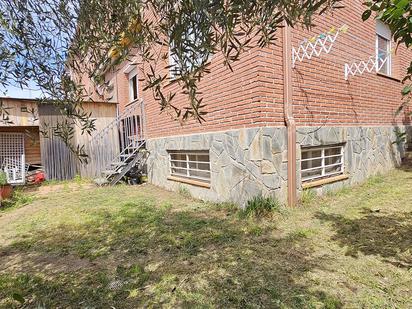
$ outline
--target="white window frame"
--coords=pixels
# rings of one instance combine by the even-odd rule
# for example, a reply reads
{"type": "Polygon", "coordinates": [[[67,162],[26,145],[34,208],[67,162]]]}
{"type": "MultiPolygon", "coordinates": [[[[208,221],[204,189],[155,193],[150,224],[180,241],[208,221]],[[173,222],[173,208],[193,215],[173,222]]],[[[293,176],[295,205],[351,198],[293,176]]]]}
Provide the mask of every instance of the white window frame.
{"type": "Polygon", "coordinates": [[[312,147],[303,147],[301,150],[301,175],[302,183],[305,183],[321,179],[328,178],[344,174],[345,165],[344,162],[344,144],[339,144],[335,145],[312,147]],[[302,169],[302,162],[306,162],[313,161],[321,159],[321,164],[320,166],[305,168],[307,169],[302,169]],[[304,152],[314,151],[318,151],[322,151],[320,157],[314,157],[302,159],[304,152]],[[312,171],[315,170],[321,170],[321,174],[303,178],[303,172],[308,171],[312,171]],[[325,156],[325,150],[332,149],[336,149],[340,147],[340,154],[325,156]],[[325,159],[330,158],[336,158],[340,156],[340,163],[336,163],[327,165],[325,165],[325,159]],[[340,166],[339,171],[328,173],[327,174],[325,170],[330,167],[334,167],[335,166],[340,166]]]}
{"type": "Polygon", "coordinates": [[[177,78],[176,77],[176,75],[175,68],[177,64],[177,60],[176,59],[175,54],[173,54],[170,47],[169,48],[169,75],[171,79],[177,78]]]}
{"type": "Polygon", "coordinates": [[[132,102],[138,99],[139,97],[139,85],[137,69],[135,68],[128,73],[129,89],[129,101],[132,102]],[[135,82],[136,80],[136,98],[134,98],[133,83],[133,78],[136,77],[135,82]]]}
{"type": "Polygon", "coordinates": [[[210,154],[208,150],[192,151],[185,151],[168,151],[169,157],[169,175],[175,177],[179,178],[190,179],[206,183],[206,184],[210,184],[211,180],[211,173],[210,154]],[[189,163],[204,164],[208,164],[208,169],[198,169],[190,167],[189,163]],[[191,175],[191,171],[207,172],[209,174],[208,178],[197,176],[191,175]],[[172,162],[185,162],[187,167],[174,167],[172,162]],[[184,160],[174,159],[171,157],[174,155],[182,155],[186,156],[184,160]],[[209,158],[209,161],[202,161],[198,160],[198,156],[205,156],[206,154],[209,158]],[[185,171],[185,174],[174,173],[172,169],[177,169],[185,171]],[[195,161],[189,160],[189,155],[197,156],[195,161]]]}
{"type": "Polygon", "coordinates": [[[392,35],[388,25],[377,19],[376,24],[376,35],[375,42],[376,64],[376,71],[381,74],[386,74],[384,75],[392,76],[392,56],[391,52],[392,46],[392,35]],[[386,51],[387,55],[386,64],[388,69],[386,73],[381,71],[382,69],[383,68],[379,68],[380,63],[379,62],[379,53],[380,51],[379,46],[379,37],[380,37],[388,42],[386,51]]]}
{"type": "MultiPolygon", "coordinates": [[[[171,48],[172,44],[169,48],[168,55],[169,53],[169,75],[171,79],[175,79],[176,77],[176,73],[174,68],[175,68],[177,64],[177,60],[174,53],[173,54],[171,48]]],[[[192,27],[191,27],[189,32],[191,32],[190,36],[189,34],[189,39],[193,41],[194,43],[196,40],[196,36],[194,32],[192,27]]],[[[202,59],[197,59],[198,60],[196,60],[199,64],[202,59]]]]}

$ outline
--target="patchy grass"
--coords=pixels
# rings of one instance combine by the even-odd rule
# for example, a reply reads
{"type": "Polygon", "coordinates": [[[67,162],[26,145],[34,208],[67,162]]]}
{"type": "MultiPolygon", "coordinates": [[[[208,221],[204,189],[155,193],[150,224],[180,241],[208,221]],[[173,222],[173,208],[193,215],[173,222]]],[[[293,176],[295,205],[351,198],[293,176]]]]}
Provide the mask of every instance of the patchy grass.
{"type": "Polygon", "coordinates": [[[138,186],[94,187],[82,182],[48,186],[37,192],[30,193],[34,198],[28,205],[0,213],[0,308],[10,308],[24,306],[30,308],[41,306],[48,308],[135,308],[139,307],[230,308],[412,308],[412,172],[398,170],[388,175],[372,179],[362,186],[341,191],[313,201],[308,198],[303,208],[289,209],[266,218],[242,218],[231,204],[218,205],[200,202],[182,194],[168,192],[149,185],[138,186]]]}

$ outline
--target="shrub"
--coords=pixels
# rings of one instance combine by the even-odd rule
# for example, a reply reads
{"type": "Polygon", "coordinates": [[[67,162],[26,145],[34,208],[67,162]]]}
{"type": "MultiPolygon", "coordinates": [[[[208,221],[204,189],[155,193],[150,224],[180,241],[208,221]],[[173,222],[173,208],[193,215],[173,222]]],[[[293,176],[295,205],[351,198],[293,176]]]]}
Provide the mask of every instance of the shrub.
{"type": "Polygon", "coordinates": [[[0,186],[4,186],[4,185],[8,184],[7,179],[7,175],[4,171],[0,171],[0,186]]]}
{"type": "Polygon", "coordinates": [[[273,211],[277,211],[279,210],[281,205],[280,204],[278,200],[274,197],[270,196],[265,197],[261,194],[254,197],[247,201],[245,208],[242,212],[243,215],[250,217],[261,217],[273,212],[273,211]]]}

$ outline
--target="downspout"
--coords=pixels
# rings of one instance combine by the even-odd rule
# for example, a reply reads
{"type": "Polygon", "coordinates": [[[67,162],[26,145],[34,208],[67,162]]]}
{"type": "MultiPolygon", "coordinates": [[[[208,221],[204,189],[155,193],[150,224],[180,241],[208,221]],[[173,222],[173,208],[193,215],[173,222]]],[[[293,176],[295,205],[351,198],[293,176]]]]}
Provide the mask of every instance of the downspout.
{"type": "Polygon", "coordinates": [[[283,73],[284,81],[283,79],[284,91],[284,114],[287,131],[287,179],[288,201],[288,206],[293,207],[296,205],[297,198],[296,191],[297,193],[296,180],[296,124],[293,115],[293,101],[292,94],[293,90],[292,85],[292,67],[291,54],[292,50],[291,43],[291,31],[289,26],[284,21],[283,34],[283,73]]]}

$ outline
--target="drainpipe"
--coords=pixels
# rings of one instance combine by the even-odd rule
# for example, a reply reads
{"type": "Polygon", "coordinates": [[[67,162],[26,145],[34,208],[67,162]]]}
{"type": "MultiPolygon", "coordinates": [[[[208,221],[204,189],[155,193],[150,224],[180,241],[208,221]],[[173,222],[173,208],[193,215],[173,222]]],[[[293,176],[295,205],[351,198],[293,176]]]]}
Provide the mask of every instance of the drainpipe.
{"type": "Polygon", "coordinates": [[[291,30],[285,21],[284,23],[283,32],[283,74],[284,78],[283,82],[284,88],[284,114],[287,131],[287,177],[288,199],[288,206],[293,207],[296,205],[297,198],[296,191],[297,193],[296,182],[296,124],[293,116],[292,81],[292,68],[291,53],[292,49],[291,44],[291,30]]]}

